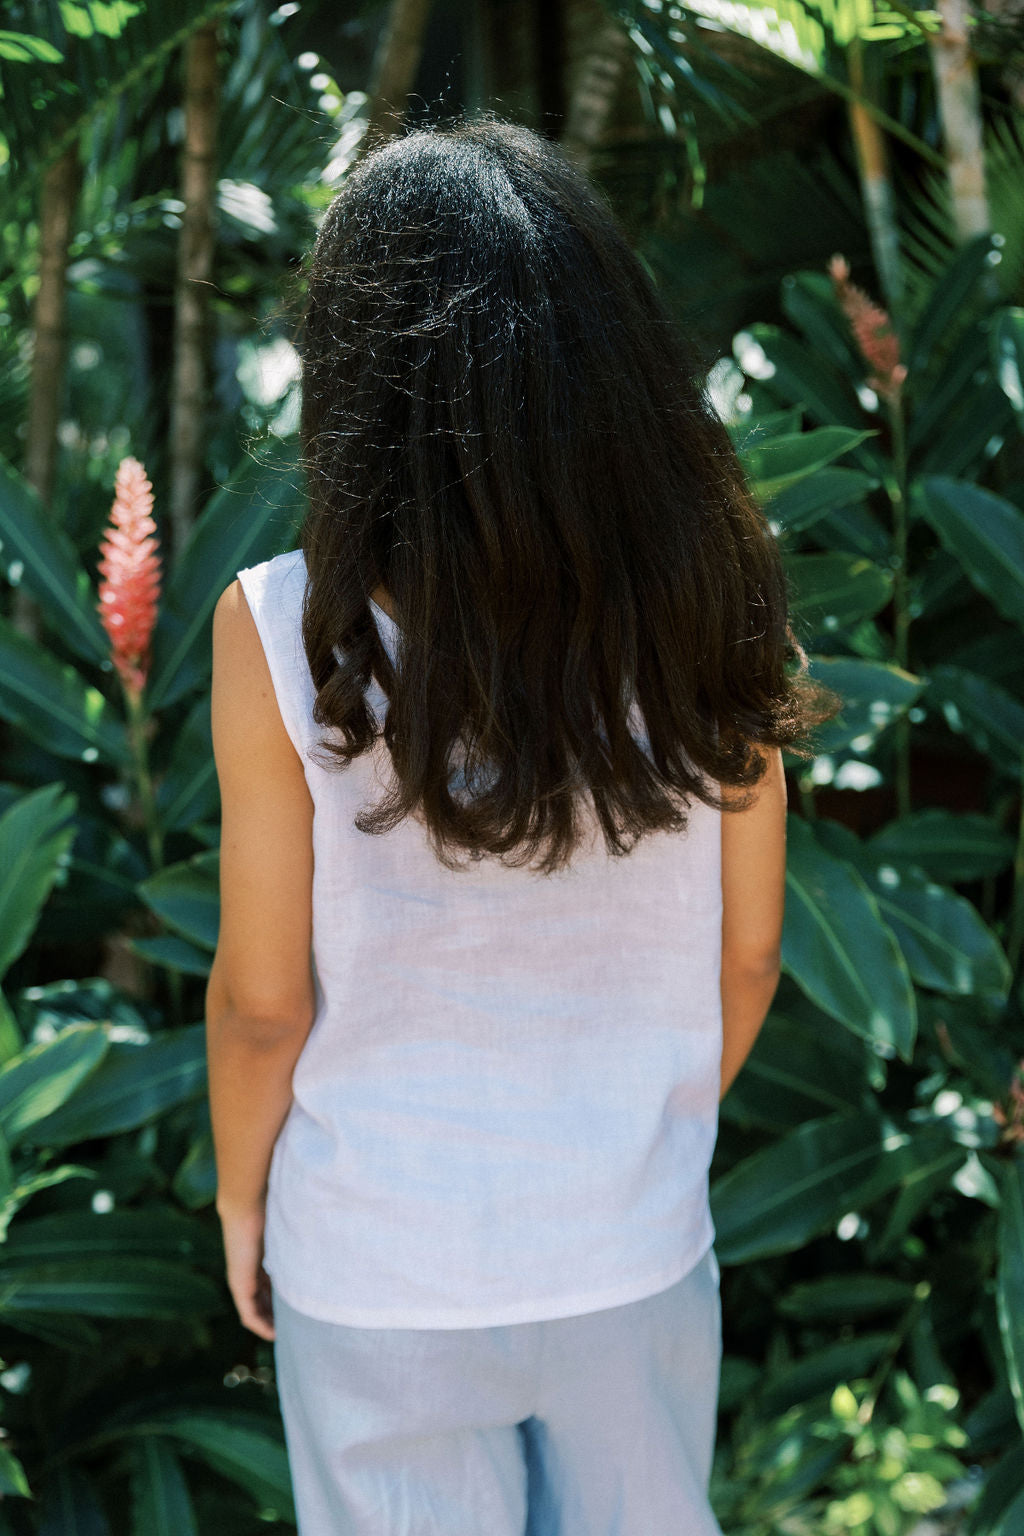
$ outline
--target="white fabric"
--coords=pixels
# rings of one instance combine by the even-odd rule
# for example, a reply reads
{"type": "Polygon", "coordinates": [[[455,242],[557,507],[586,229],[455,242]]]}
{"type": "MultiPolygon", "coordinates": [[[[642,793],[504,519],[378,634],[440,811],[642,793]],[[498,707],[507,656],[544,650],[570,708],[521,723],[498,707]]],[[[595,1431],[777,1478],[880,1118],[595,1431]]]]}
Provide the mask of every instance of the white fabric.
{"type": "MultiPolygon", "coordinates": [[[[707,1177],[717,1135],[721,1047],[720,960],[721,927],[720,814],[694,802],[686,834],[654,833],[623,858],[609,857],[594,820],[589,844],[569,870],[546,876],[485,859],[453,872],[436,862],[421,824],[409,818],[383,837],[360,833],[352,823],[359,808],[376,800],[388,776],[384,743],[343,769],[322,766],[314,694],[299,632],[306,570],[299,551],[239,573],[264,646],[284,724],[302,759],[314,804],[313,944],[318,1000],[316,1019],[293,1076],[294,1102],[274,1150],[269,1183],[265,1264],[276,1290],[292,1308],[321,1320],[368,1328],[468,1328],[566,1317],[625,1304],[668,1288],[692,1270],[714,1241],[707,1177]]],[[[381,635],[397,663],[401,636],[393,620],[373,605],[381,635]]],[[[374,682],[367,701],[381,719],[388,701],[374,682]]]]}

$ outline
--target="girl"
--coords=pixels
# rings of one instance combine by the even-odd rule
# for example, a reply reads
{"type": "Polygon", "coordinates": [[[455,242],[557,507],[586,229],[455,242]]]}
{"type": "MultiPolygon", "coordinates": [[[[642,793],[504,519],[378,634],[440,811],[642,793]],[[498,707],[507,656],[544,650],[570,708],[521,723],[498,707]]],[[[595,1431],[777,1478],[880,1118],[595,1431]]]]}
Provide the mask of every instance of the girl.
{"type": "Polygon", "coordinates": [[[720,1531],[708,1499],[721,1355],[719,1276],[707,1189],[720,1103],[756,1038],[777,984],[783,904],[785,792],[780,753],[814,718],[809,683],[794,670],[778,551],[742,483],[736,459],[646,276],[600,197],[553,147],[524,129],[480,119],[390,142],[360,163],[326,214],[312,255],[302,350],[302,443],[311,504],[299,550],[243,572],[218,603],[214,631],[214,744],[223,800],[222,929],[207,1000],[210,1087],[228,1279],[242,1322],[274,1347],[301,1536],[711,1536],[720,1531]]]}

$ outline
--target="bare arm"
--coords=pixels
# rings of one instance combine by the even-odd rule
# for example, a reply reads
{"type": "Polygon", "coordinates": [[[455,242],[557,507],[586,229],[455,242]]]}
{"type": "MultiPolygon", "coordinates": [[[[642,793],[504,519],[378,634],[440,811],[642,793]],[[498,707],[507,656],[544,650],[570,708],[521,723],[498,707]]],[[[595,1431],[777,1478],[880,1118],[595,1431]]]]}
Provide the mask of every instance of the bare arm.
{"type": "Polygon", "coordinates": [[[769,754],[769,766],[759,786],[756,800],[746,811],[726,812],[722,819],[723,940],[721,987],[723,1011],[723,1044],[720,1101],[724,1098],[752,1049],[767,1014],[779,981],[785,883],[786,787],[780,751],[769,754]]]}
{"type": "Polygon", "coordinates": [[[312,805],[300,761],[282,722],[260,638],[240,585],[236,581],[221,597],[214,616],[213,741],[222,801],[221,922],[218,945],[208,988],[206,1014],[210,1101],[218,1180],[217,1207],[224,1230],[229,1282],[243,1323],[266,1338],[273,1337],[266,1282],[260,1270],[266,1189],[272,1151],[291,1104],[291,1075],[314,1018],[314,993],[311,969],[312,805]]]}

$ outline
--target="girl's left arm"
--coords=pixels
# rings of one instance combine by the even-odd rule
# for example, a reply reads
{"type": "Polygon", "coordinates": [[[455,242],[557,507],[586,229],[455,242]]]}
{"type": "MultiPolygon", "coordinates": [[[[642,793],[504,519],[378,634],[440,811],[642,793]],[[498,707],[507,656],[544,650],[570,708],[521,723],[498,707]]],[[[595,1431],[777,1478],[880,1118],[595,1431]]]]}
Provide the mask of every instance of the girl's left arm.
{"type": "Polygon", "coordinates": [[[315,1004],[311,965],[312,837],[313,808],[300,760],[282,722],[262,644],[240,584],[236,580],[220,598],[214,615],[212,717],[214,751],[222,800],[221,917],[218,945],[207,992],[206,1017],[210,1103],[217,1171],[217,1208],[224,1236],[228,1283],[243,1324],[264,1338],[274,1339],[271,1289],[262,1265],[265,1201],[272,1150],[291,1106],[291,1075],[312,1024],[315,1004]]]}

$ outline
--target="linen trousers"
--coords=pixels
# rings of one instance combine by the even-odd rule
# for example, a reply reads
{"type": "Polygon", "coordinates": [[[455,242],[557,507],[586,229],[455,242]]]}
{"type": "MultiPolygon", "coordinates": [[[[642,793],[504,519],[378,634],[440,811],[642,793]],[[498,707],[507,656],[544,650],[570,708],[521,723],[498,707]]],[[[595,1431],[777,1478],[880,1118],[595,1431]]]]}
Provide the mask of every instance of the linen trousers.
{"type": "Polygon", "coordinates": [[[605,1310],[546,1321],[464,1329],[369,1329],[337,1325],[300,1314],[274,1294],[276,1374],[301,1536],[723,1536],[707,1496],[715,1442],[722,1345],[718,1262],[712,1247],[682,1280],[648,1298],[605,1310]]]}

